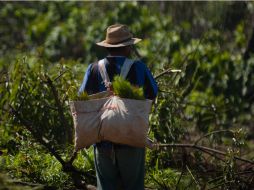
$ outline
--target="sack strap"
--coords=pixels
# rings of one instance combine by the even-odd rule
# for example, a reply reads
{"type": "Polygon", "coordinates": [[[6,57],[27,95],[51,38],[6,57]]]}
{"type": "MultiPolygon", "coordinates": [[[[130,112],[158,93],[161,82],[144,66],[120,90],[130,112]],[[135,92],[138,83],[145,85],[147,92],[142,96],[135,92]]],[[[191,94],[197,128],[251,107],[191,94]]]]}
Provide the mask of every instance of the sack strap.
{"type": "Polygon", "coordinates": [[[122,76],[125,80],[127,76],[132,65],[133,65],[134,61],[131,60],[126,58],[124,64],[122,66],[120,76],[122,76]]]}
{"type": "Polygon", "coordinates": [[[105,63],[106,65],[107,61],[106,59],[103,59],[99,61],[98,64],[99,71],[103,80],[104,84],[106,88],[110,88],[111,85],[110,80],[108,74],[106,70],[105,63]]]}
{"type": "MultiPolygon", "coordinates": [[[[105,88],[110,88],[111,84],[108,74],[106,70],[106,66],[105,68],[106,63],[108,63],[107,59],[105,58],[101,60],[98,63],[99,71],[103,80],[104,84],[107,87],[105,88]]],[[[134,62],[131,60],[126,58],[123,64],[121,69],[120,76],[122,76],[125,80],[128,74],[130,69],[134,62]]]]}

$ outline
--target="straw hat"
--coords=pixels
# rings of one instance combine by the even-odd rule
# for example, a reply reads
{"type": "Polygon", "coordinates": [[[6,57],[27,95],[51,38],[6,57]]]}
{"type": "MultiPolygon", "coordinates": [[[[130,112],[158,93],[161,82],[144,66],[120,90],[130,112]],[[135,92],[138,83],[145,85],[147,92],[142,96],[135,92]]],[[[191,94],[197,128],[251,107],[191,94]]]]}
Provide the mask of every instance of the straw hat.
{"type": "Polygon", "coordinates": [[[141,39],[137,38],[133,38],[133,36],[126,25],[118,24],[114,24],[116,25],[112,25],[107,28],[106,39],[100,42],[96,43],[98,45],[104,47],[122,47],[132,45],[137,43],[141,41],[141,39]]]}

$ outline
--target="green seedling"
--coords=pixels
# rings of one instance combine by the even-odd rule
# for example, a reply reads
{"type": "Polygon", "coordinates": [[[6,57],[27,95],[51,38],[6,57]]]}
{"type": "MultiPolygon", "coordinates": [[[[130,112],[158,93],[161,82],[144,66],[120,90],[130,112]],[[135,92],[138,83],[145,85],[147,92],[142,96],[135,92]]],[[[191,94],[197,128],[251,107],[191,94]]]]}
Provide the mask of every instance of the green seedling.
{"type": "Polygon", "coordinates": [[[144,95],[143,88],[141,88],[131,85],[130,82],[124,79],[120,76],[115,76],[112,84],[113,86],[113,88],[114,94],[122,98],[135,99],[139,100],[143,100],[145,99],[144,95]]]}

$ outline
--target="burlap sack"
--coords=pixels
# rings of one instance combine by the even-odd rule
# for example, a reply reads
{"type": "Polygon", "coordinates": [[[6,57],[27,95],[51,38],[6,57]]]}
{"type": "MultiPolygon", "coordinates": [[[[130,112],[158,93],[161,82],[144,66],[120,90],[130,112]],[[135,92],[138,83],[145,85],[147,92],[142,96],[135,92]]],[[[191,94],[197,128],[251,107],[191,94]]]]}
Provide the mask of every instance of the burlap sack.
{"type": "Polygon", "coordinates": [[[100,111],[103,106],[108,99],[109,98],[105,98],[96,100],[80,101],[70,101],[70,105],[71,111],[73,117],[75,133],[75,149],[78,150],[83,148],[88,147],[93,144],[100,141],[99,138],[99,128],[101,120],[100,119],[101,115],[101,111],[100,111]]]}
{"type": "Polygon", "coordinates": [[[148,146],[147,134],[149,126],[149,114],[151,109],[152,101],[150,100],[140,100],[126,99],[120,98],[116,96],[111,96],[111,97],[93,100],[83,101],[74,101],[70,102],[71,111],[73,115],[75,131],[75,149],[78,150],[83,148],[88,147],[93,144],[102,140],[106,140],[117,143],[131,145],[131,146],[142,147],[148,146]]]}

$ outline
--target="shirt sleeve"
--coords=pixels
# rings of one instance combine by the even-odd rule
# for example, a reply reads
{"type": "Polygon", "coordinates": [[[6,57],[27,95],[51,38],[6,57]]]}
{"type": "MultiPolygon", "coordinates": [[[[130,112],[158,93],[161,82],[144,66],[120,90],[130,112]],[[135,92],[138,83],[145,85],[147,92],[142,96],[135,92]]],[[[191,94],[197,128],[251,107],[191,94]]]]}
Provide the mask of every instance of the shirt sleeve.
{"type": "Polygon", "coordinates": [[[91,75],[91,70],[92,64],[89,64],[89,65],[85,73],[85,75],[83,79],[83,81],[79,89],[78,94],[80,95],[82,92],[90,90],[88,88],[87,90],[88,82],[88,81],[91,75]]]}
{"type": "Polygon", "coordinates": [[[145,71],[143,72],[145,72],[144,79],[144,89],[145,95],[147,99],[155,99],[158,93],[158,87],[156,82],[150,71],[146,65],[144,64],[143,63],[145,71]]]}

